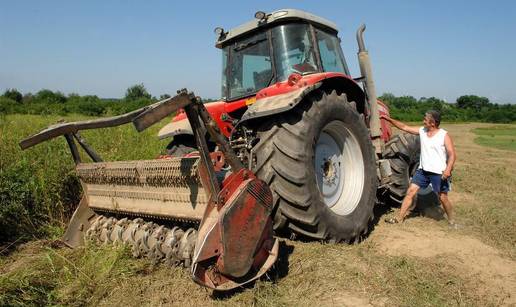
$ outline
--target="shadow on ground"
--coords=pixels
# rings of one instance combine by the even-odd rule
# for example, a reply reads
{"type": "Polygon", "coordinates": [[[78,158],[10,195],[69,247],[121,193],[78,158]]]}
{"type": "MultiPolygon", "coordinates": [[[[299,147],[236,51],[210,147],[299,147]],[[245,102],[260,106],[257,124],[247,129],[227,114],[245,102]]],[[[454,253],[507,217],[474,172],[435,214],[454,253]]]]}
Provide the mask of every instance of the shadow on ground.
{"type": "MultiPolygon", "coordinates": [[[[408,217],[412,217],[421,216],[433,219],[437,221],[443,220],[445,218],[444,211],[441,206],[437,194],[429,187],[419,191],[413,205],[411,212],[408,217]]],[[[385,203],[376,205],[374,209],[374,217],[370,224],[369,232],[370,234],[385,216],[391,213],[397,208],[399,209],[400,205],[391,201],[385,203]]]]}
{"type": "MultiPolygon", "coordinates": [[[[289,269],[289,258],[294,250],[294,246],[287,244],[287,242],[283,240],[279,240],[279,252],[277,260],[269,271],[260,278],[260,280],[275,283],[288,275],[289,269]]],[[[251,282],[251,283],[244,285],[241,287],[228,291],[213,291],[211,298],[218,300],[225,300],[229,299],[235,295],[244,291],[247,289],[251,289],[255,287],[255,282],[251,282]]]]}
{"type": "Polygon", "coordinates": [[[437,194],[429,187],[426,189],[422,190],[417,194],[416,205],[414,209],[409,217],[416,216],[421,216],[430,218],[439,221],[444,219],[444,211],[441,206],[437,194]]]}

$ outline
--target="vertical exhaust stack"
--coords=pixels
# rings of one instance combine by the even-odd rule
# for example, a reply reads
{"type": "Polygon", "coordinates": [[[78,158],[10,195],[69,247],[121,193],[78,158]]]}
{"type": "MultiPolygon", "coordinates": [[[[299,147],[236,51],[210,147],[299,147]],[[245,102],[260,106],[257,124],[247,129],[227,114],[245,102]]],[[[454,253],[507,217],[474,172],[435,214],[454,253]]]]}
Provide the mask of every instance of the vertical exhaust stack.
{"type": "Polygon", "coordinates": [[[381,135],[381,128],[375,87],[369,55],[364,43],[363,34],[366,28],[365,24],[362,24],[357,31],[357,41],[359,49],[358,54],[358,58],[361,74],[365,80],[363,82],[367,96],[370,108],[370,115],[369,126],[374,145],[377,153],[381,153],[381,144],[378,140],[381,135]]]}

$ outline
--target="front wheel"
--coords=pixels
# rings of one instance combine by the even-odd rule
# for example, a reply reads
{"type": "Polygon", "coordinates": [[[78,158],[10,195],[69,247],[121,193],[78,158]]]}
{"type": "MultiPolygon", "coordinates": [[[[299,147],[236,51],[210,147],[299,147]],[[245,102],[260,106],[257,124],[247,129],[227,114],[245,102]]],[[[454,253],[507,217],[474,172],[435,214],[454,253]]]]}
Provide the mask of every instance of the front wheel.
{"type": "Polygon", "coordinates": [[[271,120],[260,127],[257,134],[259,141],[253,150],[256,156],[255,174],[268,183],[273,193],[276,209],[274,219],[276,229],[287,228],[296,233],[310,238],[336,242],[343,241],[350,242],[358,239],[368,230],[368,223],[372,218],[376,196],[377,182],[375,156],[369,133],[362,116],[357,112],[354,102],[348,102],[345,94],[339,95],[334,91],[330,94],[318,90],[306,97],[304,101],[293,110],[271,120]]]}

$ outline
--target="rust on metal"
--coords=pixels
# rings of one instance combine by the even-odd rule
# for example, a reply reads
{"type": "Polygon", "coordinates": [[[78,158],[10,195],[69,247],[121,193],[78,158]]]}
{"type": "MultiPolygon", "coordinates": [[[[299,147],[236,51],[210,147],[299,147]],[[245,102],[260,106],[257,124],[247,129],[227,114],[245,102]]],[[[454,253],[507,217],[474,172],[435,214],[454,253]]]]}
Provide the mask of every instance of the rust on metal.
{"type": "Polygon", "coordinates": [[[117,213],[131,213],[137,215],[149,215],[168,218],[174,218],[197,221],[201,219],[207,203],[206,195],[197,175],[198,165],[198,158],[175,158],[169,159],[91,163],[81,163],[76,167],[78,175],[82,182],[85,194],[88,198],[88,206],[95,210],[117,213]]]}

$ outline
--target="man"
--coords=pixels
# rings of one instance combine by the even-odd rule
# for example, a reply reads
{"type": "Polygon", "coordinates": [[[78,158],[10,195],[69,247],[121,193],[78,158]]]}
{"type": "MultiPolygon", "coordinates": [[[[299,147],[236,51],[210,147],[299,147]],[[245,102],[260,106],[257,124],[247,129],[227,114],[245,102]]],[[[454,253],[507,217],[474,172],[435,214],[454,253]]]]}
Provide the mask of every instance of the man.
{"type": "Polygon", "coordinates": [[[456,228],[452,204],[448,198],[448,193],[450,189],[450,178],[456,158],[454,146],[450,136],[445,129],[439,129],[440,121],[440,114],[438,111],[430,110],[425,115],[423,122],[424,127],[419,127],[409,126],[401,122],[384,115],[380,116],[401,130],[413,134],[420,136],[421,151],[420,158],[420,165],[413,177],[399,211],[397,217],[386,219],[387,222],[392,224],[402,222],[407,215],[415,196],[420,188],[425,189],[430,183],[434,192],[438,195],[442,206],[447,216],[449,225],[456,228]]]}

